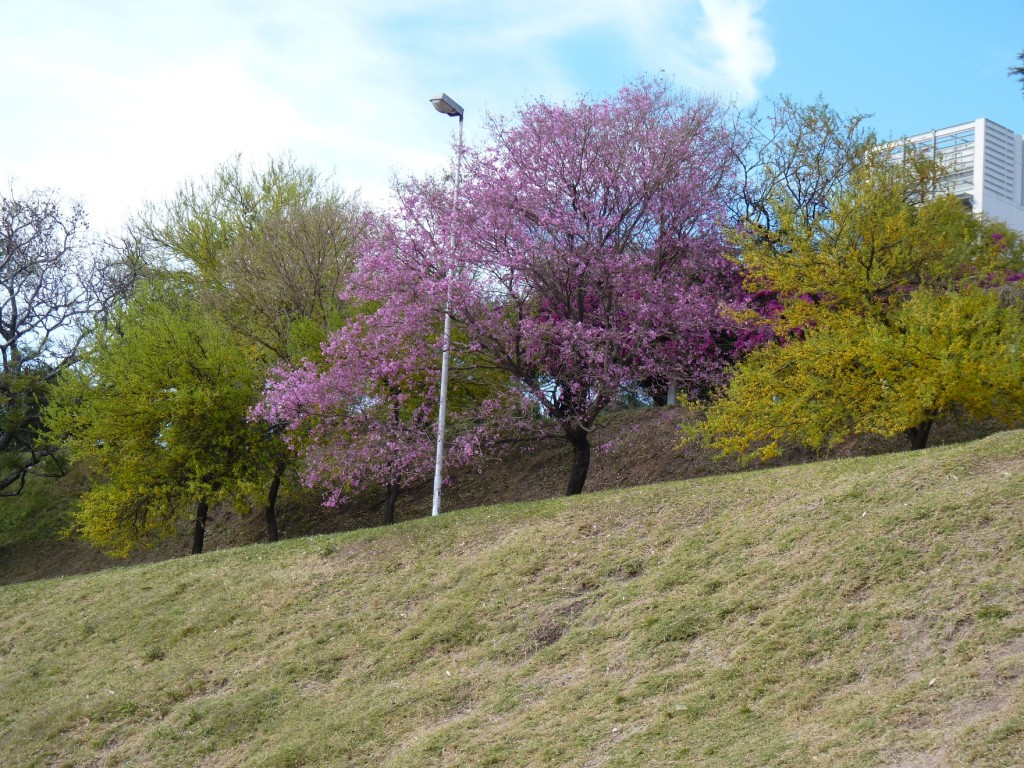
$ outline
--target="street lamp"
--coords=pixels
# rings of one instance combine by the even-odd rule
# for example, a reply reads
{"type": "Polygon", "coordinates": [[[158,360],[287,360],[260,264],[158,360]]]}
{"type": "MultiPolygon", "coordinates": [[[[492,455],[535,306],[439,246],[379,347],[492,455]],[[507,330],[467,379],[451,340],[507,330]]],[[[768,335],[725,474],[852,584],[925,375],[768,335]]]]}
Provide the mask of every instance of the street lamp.
{"type": "MultiPolygon", "coordinates": [[[[432,509],[431,516],[439,516],[440,511],[444,442],[446,418],[451,333],[450,294],[446,300],[443,335],[442,362],[439,408],[432,509]]],[[[430,99],[435,109],[442,114],[458,118],[458,133],[456,174],[452,202],[452,225],[448,266],[445,276],[450,276],[451,256],[454,252],[456,240],[454,223],[461,179],[461,162],[462,158],[464,109],[445,93],[440,93],[430,99]]]]}

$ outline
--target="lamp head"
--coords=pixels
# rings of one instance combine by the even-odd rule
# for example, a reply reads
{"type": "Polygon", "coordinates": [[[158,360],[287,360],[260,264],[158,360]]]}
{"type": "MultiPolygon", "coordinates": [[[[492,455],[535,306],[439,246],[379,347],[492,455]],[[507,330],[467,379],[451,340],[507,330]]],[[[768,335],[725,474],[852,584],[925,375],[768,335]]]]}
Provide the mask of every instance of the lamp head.
{"type": "Polygon", "coordinates": [[[437,111],[447,115],[462,118],[464,117],[464,109],[459,105],[445,93],[440,93],[429,99],[437,111]]]}

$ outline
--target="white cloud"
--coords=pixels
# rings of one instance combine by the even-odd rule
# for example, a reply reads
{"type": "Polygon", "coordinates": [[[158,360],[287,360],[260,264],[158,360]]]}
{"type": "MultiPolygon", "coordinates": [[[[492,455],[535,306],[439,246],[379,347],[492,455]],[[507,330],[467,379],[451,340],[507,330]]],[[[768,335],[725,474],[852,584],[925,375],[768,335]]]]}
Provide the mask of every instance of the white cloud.
{"type": "Polygon", "coordinates": [[[293,3],[198,0],[100,0],[84,5],[76,0],[39,0],[14,6],[0,31],[0,67],[19,76],[0,80],[5,119],[0,122],[0,179],[14,175],[26,186],[55,186],[82,200],[100,226],[114,227],[145,200],[168,196],[186,178],[204,175],[239,151],[252,163],[291,150],[300,162],[315,164],[349,190],[360,186],[368,200],[383,201],[391,172],[423,172],[446,163],[455,123],[432,112],[426,99],[437,90],[448,91],[467,108],[467,137],[480,136],[484,110],[505,114],[529,97],[568,98],[580,92],[609,93],[643,72],[665,71],[683,85],[750,99],[775,61],[752,0],[728,0],[439,0],[426,4],[416,0],[297,0],[293,3]]]}
{"type": "Polygon", "coordinates": [[[764,25],[757,17],[757,13],[763,5],[763,0],[699,0],[707,20],[706,35],[719,53],[714,68],[724,82],[732,85],[743,102],[754,101],[758,96],[757,81],[769,75],[774,67],[775,60],[773,50],[764,35],[764,25]]]}

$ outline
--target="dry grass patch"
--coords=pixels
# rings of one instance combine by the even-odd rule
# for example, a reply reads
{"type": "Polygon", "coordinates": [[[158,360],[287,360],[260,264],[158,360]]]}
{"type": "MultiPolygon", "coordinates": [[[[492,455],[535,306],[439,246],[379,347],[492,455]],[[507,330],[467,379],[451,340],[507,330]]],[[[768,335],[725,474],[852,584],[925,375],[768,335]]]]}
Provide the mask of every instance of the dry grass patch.
{"type": "Polygon", "coordinates": [[[1015,431],[961,446],[715,477],[543,502],[474,509],[399,526],[250,547],[86,576],[0,587],[0,734],[7,766],[276,766],[737,766],[1015,765],[1024,762],[1024,512],[1024,434],[1015,431]]]}

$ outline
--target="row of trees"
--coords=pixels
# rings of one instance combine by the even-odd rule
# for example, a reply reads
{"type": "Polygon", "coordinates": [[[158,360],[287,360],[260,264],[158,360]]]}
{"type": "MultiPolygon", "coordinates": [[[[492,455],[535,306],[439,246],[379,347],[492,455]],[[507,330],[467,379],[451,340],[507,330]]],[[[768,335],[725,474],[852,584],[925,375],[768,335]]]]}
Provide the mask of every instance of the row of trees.
{"type": "MultiPolygon", "coordinates": [[[[442,320],[447,309],[454,321],[448,467],[477,459],[516,442],[554,437],[569,442],[574,455],[566,492],[582,492],[590,462],[590,437],[608,406],[625,397],[661,404],[677,393],[708,405],[702,435],[721,451],[769,457],[791,442],[824,449],[854,432],[907,433],[923,447],[932,419],[959,408],[976,417],[1021,418],[1021,302],[1014,286],[1024,268],[1024,250],[1015,234],[975,219],[957,199],[941,196],[941,168],[909,151],[895,164],[856,117],[842,117],[822,103],[805,106],[780,99],[768,116],[738,115],[715,99],[692,97],[661,81],[641,80],[608,100],[528,104],[514,120],[489,119],[487,144],[465,152],[460,206],[451,209],[452,175],[397,180],[393,209],[372,212],[288,160],[248,174],[235,161],[134,220],[104,298],[42,399],[19,447],[21,456],[64,448],[90,466],[96,479],[77,516],[87,537],[118,553],[191,519],[199,552],[208,508],[217,503],[249,508],[262,497],[270,538],[276,538],[275,500],[282,483],[296,475],[335,505],[370,485],[385,490],[385,521],[392,521],[399,492],[432,472],[442,320]]],[[[39,331],[28,334],[38,345],[51,343],[39,331]]]]}

